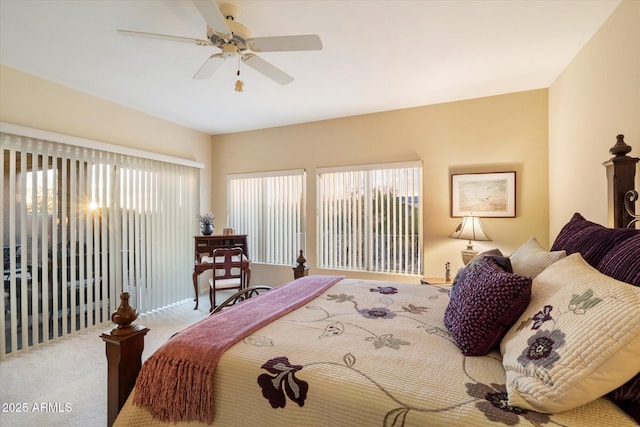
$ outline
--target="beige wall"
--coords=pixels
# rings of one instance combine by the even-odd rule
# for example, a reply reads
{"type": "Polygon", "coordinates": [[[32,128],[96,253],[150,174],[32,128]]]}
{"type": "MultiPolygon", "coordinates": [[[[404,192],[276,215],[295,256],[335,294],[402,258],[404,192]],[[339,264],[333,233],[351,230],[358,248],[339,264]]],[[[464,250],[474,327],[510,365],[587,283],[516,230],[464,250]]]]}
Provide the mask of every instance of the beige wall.
{"type": "MultiPolygon", "coordinates": [[[[218,216],[217,227],[224,226],[226,204],[225,177],[227,173],[303,168],[307,170],[307,259],[313,273],[330,274],[315,268],[315,172],[317,167],[423,159],[424,165],[424,241],[425,275],[429,277],[444,277],[444,263],[450,260],[454,274],[462,264],[460,252],[465,242],[446,238],[460,221],[449,216],[449,174],[466,172],[517,171],[517,218],[484,219],[483,224],[492,241],[477,244],[480,250],[498,247],[508,254],[531,236],[536,236],[544,246],[548,246],[548,170],[547,165],[548,99],[546,90],[532,91],[458,102],[241,133],[213,136],[214,165],[213,208],[218,216]]],[[[252,283],[278,284],[291,279],[291,269],[253,265],[252,283]]],[[[371,275],[383,279],[383,275],[371,275]]]]}
{"type": "MultiPolygon", "coordinates": [[[[212,179],[211,161],[212,157],[210,136],[175,124],[36,77],[5,66],[0,66],[0,121],[96,141],[178,157],[203,163],[205,167],[201,172],[201,184],[204,190],[200,192],[201,207],[210,206],[210,186],[212,179]]],[[[194,232],[198,228],[194,219],[194,232]]]]}
{"type": "MultiPolygon", "coordinates": [[[[615,143],[617,134],[624,134],[626,142],[633,147],[632,156],[640,157],[640,0],[624,0],[617,9],[551,86],[549,90],[549,123],[550,239],[554,238],[574,212],[579,212],[592,221],[602,224],[608,224],[606,205],[607,201],[605,168],[601,164],[610,158],[608,151],[615,143]]],[[[637,173],[636,182],[640,181],[637,173]]]]}

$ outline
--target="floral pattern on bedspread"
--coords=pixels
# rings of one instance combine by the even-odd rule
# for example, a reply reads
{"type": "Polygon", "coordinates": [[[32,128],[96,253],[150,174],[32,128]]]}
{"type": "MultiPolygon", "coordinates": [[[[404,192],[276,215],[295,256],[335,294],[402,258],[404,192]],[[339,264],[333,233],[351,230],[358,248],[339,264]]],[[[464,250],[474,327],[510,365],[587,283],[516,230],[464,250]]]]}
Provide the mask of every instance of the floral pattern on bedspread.
{"type": "MultiPolygon", "coordinates": [[[[550,421],[551,416],[508,405],[508,398],[505,386],[500,384],[485,384],[477,382],[465,383],[467,395],[475,399],[475,405],[484,415],[488,420],[505,424],[511,426],[519,424],[520,416],[534,425],[544,425],[550,421]]],[[[284,408],[286,404],[285,394],[293,401],[302,407],[306,398],[309,385],[306,381],[296,378],[294,374],[304,368],[300,365],[291,365],[287,357],[280,357],[267,361],[262,367],[274,375],[263,374],[258,377],[258,383],[262,389],[262,394],[269,402],[272,408],[284,408]]],[[[426,411],[422,409],[405,406],[400,406],[389,411],[385,416],[383,425],[391,427],[404,426],[405,418],[410,411],[426,411]]],[[[343,359],[346,368],[355,369],[356,358],[351,354],[346,354],[343,359]]],[[[376,383],[361,372],[359,373],[371,381],[375,387],[376,383]]],[[[455,409],[455,405],[441,409],[446,410],[455,409]]]]}
{"type": "MultiPolygon", "coordinates": [[[[577,409],[551,415],[509,406],[507,398],[506,377],[500,352],[496,349],[485,356],[464,356],[443,323],[444,313],[449,301],[448,287],[407,283],[345,279],[305,305],[263,327],[228,349],[219,362],[214,378],[215,396],[214,426],[244,425],[248,427],[290,425],[320,426],[455,427],[482,425],[511,426],[634,426],[634,422],[628,418],[609,400],[602,398],[577,409]]],[[[571,308],[540,305],[521,326],[534,333],[550,329],[562,312],[589,310],[595,295],[578,295],[571,308]]],[[[537,338],[547,337],[554,341],[531,341],[528,355],[554,360],[553,352],[562,344],[562,335],[541,334],[537,338]]],[[[124,425],[158,425],[142,408],[126,405],[120,416],[124,425]]]]}
{"type": "Polygon", "coordinates": [[[520,416],[534,425],[542,425],[548,423],[550,419],[549,415],[534,412],[508,405],[508,398],[505,386],[498,384],[466,383],[467,393],[470,396],[480,400],[475,405],[485,416],[489,420],[502,423],[510,426],[519,424],[520,416]]]}
{"type": "MultiPolygon", "coordinates": [[[[398,294],[398,288],[389,286],[379,286],[369,290],[383,295],[376,301],[382,306],[372,307],[361,307],[357,296],[352,294],[327,294],[324,299],[338,305],[346,305],[348,309],[331,310],[329,306],[307,305],[305,308],[321,314],[312,320],[289,321],[295,323],[322,323],[332,321],[322,329],[319,339],[331,339],[342,335],[352,329],[364,335],[363,340],[371,343],[374,351],[384,348],[402,351],[404,346],[411,346],[411,342],[395,337],[393,333],[385,333],[384,321],[403,315],[407,322],[415,323],[417,329],[423,329],[429,334],[437,336],[441,339],[455,343],[449,332],[444,328],[429,323],[428,319],[422,318],[431,308],[417,302],[397,307],[396,301],[390,295],[398,294]],[[378,322],[367,328],[358,322],[335,321],[335,319],[349,314],[349,310],[367,319],[374,319],[378,322]]],[[[519,424],[521,419],[535,425],[543,425],[551,421],[550,416],[514,407],[508,405],[505,385],[493,383],[485,384],[474,378],[466,369],[466,356],[460,355],[467,380],[464,384],[467,398],[453,404],[430,409],[403,402],[403,398],[377,382],[372,374],[358,367],[358,358],[350,351],[342,357],[342,368],[350,370],[360,376],[373,387],[388,396],[391,402],[382,422],[385,427],[404,427],[407,417],[412,411],[424,413],[454,411],[459,407],[465,405],[474,405],[488,420],[511,426],[519,424]]],[[[303,365],[291,364],[288,357],[280,356],[265,362],[261,367],[271,373],[259,375],[257,381],[262,390],[262,394],[269,402],[272,408],[286,408],[286,396],[300,406],[304,406],[308,391],[313,389],[314,385],[304,380],[303,365]]],[[[435,292],[428,300],[436,301],[447,291],[436,287],[435,292]]],[[[317,360],[305,366],[325,364],[337,367],[337,362],[317,360]]],[[[494,354],[490,357],[499,365],[502,361],[494,354]]],[[[547,312],[540,321],[551,320],[547,312]]],[[[537,342],[531,346],[536,349],[537,342]]],[[[259,341],[267,339],[262,336],[259,341]]]]}
{"type": "Polygon", "coordinates": [[[262,394],[269,402],[273,408],[284,408],[286,404],[285,393],[289,398],[300,406],[303,406],[306,398],[308,387],[308,383],[295,377],[296,372],[300,371],[303,367],[299,365],[291,365],[287,357],[280,357],[270,360],[261,366],[273,375],[263,374],[258,377],[258,383],[262,389],[262,394]]]}

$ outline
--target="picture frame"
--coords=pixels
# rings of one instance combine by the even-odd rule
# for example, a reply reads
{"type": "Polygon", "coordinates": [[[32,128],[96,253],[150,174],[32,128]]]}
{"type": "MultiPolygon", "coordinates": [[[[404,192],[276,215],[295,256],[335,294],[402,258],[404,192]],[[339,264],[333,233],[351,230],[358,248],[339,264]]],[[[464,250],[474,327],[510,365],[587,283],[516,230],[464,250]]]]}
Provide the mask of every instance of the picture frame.
{"type": "Polygon", "coordinates": [[[486,217],[502,217],[507,218],[516,216],[516,171],[511,171],[504,172],[457,174],[451,174],[451,217],[471,216],[486,217]]]}

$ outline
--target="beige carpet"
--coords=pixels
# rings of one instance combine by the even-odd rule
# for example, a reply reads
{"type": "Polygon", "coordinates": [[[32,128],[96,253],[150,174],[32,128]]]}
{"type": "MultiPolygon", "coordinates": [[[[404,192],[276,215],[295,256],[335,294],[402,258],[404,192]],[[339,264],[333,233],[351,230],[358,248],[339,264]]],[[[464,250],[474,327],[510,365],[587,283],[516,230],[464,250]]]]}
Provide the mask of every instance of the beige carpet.
{"type": "MultiPolygon", "coordinates": [[[[99,336],[105,331],[111,330],[111,326],[94,328],[75,336],[11,357],[0,363],[0,426],[79,426],[98,427],[107,425],[107,365],[104,342],[99,336]]],[[[208,315],[209,304],[208,295],[200,298],[198,311],[193,310],[194,301],[187,300],[149,314],[139,316],[136,323],[150,329],[145,338],[143,361],[172,335],[208,315]]],[[[222,301],[227,295],[220,292],[217,300],[222,301]]]]}

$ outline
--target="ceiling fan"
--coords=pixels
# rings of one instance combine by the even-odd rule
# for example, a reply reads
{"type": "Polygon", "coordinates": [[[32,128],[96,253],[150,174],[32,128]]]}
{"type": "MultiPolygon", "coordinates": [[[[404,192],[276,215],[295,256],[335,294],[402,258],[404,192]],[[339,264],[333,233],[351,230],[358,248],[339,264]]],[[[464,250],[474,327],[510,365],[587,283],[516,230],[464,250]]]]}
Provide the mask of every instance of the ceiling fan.
{"type": "MultiPolygon", "coordinates": [[[[298,35],[251,38],[248,28],[235,20],[237,8],[233,4],[225,3],[218,6],[214,0],[193,0],[194,4],[207,23],[207,32],[206,39],[124,30],[117,30],[120,34],[153,38],[219,48],[222,52],[212,54],[195,73],[194,79],[209,79],[221,65],[228,59],[237,57],[245,64],[281,85],[285,85],[292,82],[294,78],[254,53],[264,52],[322,50],[322,42],[318,35],[298,35]]],[[[236,83],[236,91],[242,91],[243,82],[239,80],[236,83]]]]}

